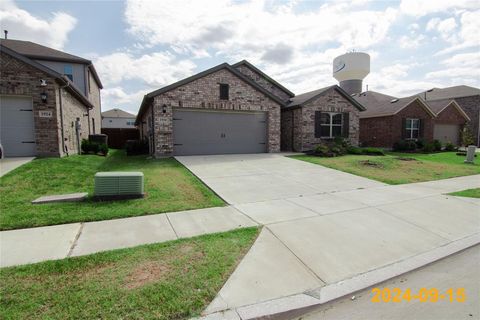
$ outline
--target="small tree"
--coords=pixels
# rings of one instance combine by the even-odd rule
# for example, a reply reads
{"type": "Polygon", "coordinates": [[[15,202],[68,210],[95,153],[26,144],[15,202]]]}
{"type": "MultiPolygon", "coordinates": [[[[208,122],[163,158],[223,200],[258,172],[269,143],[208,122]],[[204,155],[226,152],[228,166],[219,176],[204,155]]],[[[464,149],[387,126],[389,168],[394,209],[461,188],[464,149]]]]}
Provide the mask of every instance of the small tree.
{"type": "Polygon", "coordinates": [[[461,140],[462,146],[467,147],[470,145],[474,144],[475,140],[474,136],[469,127],[464,127],[461,133],[461,140]]]}

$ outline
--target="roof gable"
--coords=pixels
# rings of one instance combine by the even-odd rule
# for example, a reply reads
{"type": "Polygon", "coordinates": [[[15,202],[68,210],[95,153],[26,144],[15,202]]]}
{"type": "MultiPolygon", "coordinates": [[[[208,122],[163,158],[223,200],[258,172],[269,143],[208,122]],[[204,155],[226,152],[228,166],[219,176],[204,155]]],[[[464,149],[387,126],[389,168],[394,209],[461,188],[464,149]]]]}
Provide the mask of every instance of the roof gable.
{"type": "Polygon", "coordinates": [[[302,106],[310,102],[328,91],[332,89],[335,90],[343,96],[347,100],[352,103],[355,107],[361,111],[365,111],[365,107],[360,103],[354,99],[346,92],[342,88],[337,85],[333,85],[331,86],[319,89],[302,94],[296,96],[292,98],[286,108],[302,106]]]}
{"type": "Polygon", "coordinates": [[[243,60],[239,62],[232,65],[233,69],[243,65],[244,66],[248,67],[250,69],[263,77],[269,82],[278,88],[292,98],[295,94],[269,76],[262,71],[246,60],[243,60]]]}
{"type": "Polygon", "coordinates": [[[468,121],[470,121],[469,117],[465,112],[458,104],[455,100],[446,99],[446,100],[427,101],[427,103],[435,113],[436,115],[437,116],[443,112],[448,109],[449,106],[452,106],[462,117],[468,121]]]}
{"type": "Polygon", "coordinates": [[[137,116],[120,109],[114,108],[115,109],[108,110],[101,113],[102,117],[121,118],[134,118],[137,116]]]}
{"type": "Polygon", "coordinates": [[[148,102],[152,100],[154,97],[167,92],[175,89],[181,86],[202,78],[215,72],[225,69],[231,72],[237,77],[248,84],[256,90],[262,93],[269,98],[277,103],[282,107],[285,103],[278,97],[274,95],[262,87],[252,80],[247,77],[231,66],[227,63],[223,63],[179,81],[172,84],[151,92],[145,95],[142,101],[136,120],[138,122],[140,118],[146,110],[148,102]]]}

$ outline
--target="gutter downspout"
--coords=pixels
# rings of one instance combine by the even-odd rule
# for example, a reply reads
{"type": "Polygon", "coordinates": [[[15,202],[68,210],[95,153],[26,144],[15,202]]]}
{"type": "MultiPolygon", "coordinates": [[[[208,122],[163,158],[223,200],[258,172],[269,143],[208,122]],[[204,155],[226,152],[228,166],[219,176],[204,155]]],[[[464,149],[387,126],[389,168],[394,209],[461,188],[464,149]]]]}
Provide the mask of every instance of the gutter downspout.
{"type": "Polygon", "coordinates": [[[64,86],[60,86],[59,89],[59,94],[60,114],[61,130],[62,148],[63,152],[68,156],[69,156],[68,150],[66,147],[65,143],[64,124],[63,106],[62,97],[62,90],[70,85],[69,84],[68,81],[64,86]]]}
{"type": "Polygon", "coordinates": [[[152,136],[151,135],[152,144],[153,154],[151,155],[155,156],[155,131],[154,122],[155,124],[154,117],[154,104],[152,104],[151,109],[151,114],[152,136]]]}

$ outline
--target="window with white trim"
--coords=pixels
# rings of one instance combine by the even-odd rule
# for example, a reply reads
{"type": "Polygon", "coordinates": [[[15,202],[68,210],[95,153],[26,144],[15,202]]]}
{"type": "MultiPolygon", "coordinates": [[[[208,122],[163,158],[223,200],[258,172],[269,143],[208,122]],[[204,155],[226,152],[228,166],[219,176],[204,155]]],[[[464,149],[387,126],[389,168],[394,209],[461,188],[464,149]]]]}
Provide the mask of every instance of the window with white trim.
{"type": "Polygon", "coordinates": [[[320,128],[321,138],[333,138],[337,136],[342,136],[343,118],[342,113],[332,113],[322,112],[320,116],[320,128]]]}
{"type": "Polygon", "coordinates": [[[64,65],[64,75],[70,79],[72,82],[73,80],[73,69],[72,65],[64,65]]]}
{"type": "Polygon", "coordinates": [[[405,127],[406,133],[406,138],[409,139],[417,139],[419,138],[420,124],[420,119],[408,118],[406,120],[406,129],[405,127]]]}

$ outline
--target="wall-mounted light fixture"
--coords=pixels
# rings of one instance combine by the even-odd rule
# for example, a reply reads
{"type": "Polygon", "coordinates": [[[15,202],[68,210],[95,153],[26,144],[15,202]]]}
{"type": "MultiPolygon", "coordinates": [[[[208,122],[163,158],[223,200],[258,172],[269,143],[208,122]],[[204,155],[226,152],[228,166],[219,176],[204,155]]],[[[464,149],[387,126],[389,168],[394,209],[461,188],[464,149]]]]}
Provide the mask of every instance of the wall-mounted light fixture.
{"type": "Polygon", "coordinates": [[[43,92],[42,92],[40,96],[41,97],[41,101],[44,103],[48,102],[47,101],[47,93],[43,92]]]}
{"type": "Polygon", "coordinates": [[[162,112],[165,113],[167,112],[167,106],[164,104],[162,107],[162,112]]]}
{"type": "Polygon", "coordinates": [[[44,87],[47,86],[47,80],[43,79],[41,79],[40,82],[40,86],[44,87]]]}

